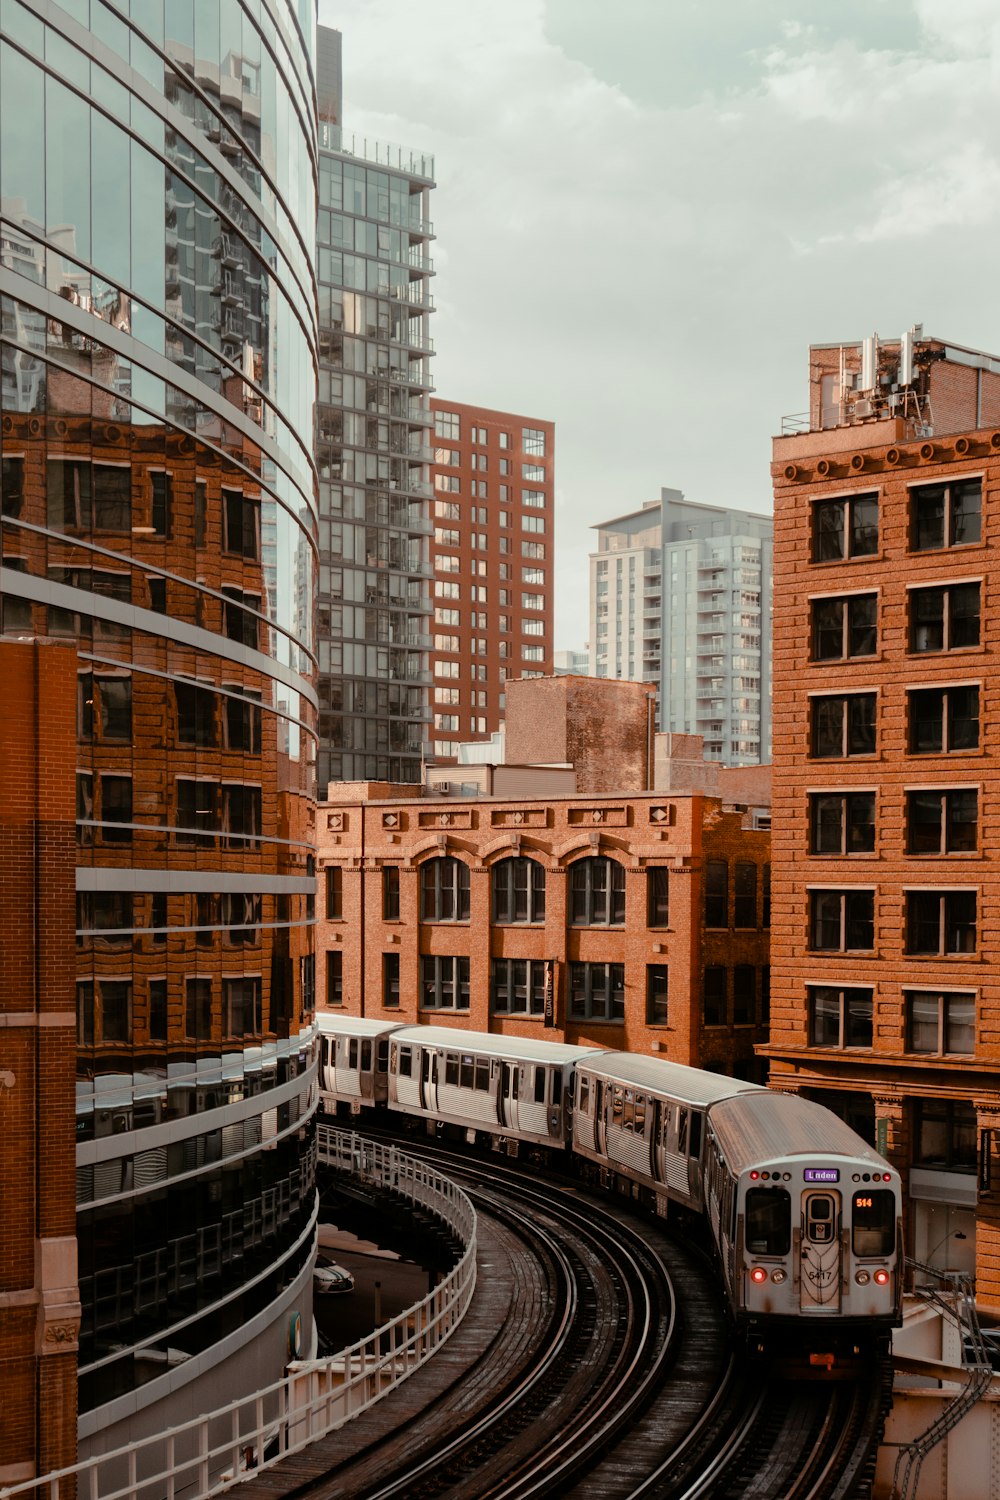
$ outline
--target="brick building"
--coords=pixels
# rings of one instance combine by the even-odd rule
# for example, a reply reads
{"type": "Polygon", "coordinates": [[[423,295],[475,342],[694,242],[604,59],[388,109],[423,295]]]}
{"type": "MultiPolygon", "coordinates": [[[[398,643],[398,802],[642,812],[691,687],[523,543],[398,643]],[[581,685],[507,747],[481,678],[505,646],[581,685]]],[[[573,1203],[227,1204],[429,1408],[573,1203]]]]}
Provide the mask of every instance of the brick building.
{"type": "MultiPolygon", "coordinates": [[[[560,726],[552,692],[586,687],[590,730],[621,717],[631,695],[638,753],[613,771],[581,739],[587,789],[553,795],[415,796],[412,788],[382,784],[331,785],[319,816],[318,842],[322,907],[317,935],[320,1004],[358,1015],[458,1023],[467,1027],[663,1054],[673,1060],[747,1077],[761,1076],[753,1045],[766,1037],[768,1009],[769,838],[762,813],[698,790],[648,790],[653,745],[646,739],[647,690],[643,685],[560,678],[518,685],[509,705],[508,734],[516,740],[544,721],[561,742],[575,737],[560,726]]],[[[706,764],[706,774],[726,776],[722,768],[706,764]]]]}
{"type": "Polygon", "coordinates": [[[981,1305],[1000,1313],[1000,925],[1000,826],[1000,706],[993,669],[1000,642],[1000,570],[1000,366],[990,357],[923,337],[918,328],[893,343],[811,349],[809,431],[790,431],[775,441],[775,688],[773,1005],[768,1056],[771,1085],[810,1094],[850,1119],[894,1160],[907,1186],[908,1253],[926,1262],[975,1272],[981,1305]]]}
{"type": "Polygon", "coordinates": [[[0,1127],[3,1133],[3,1209],[0,1220],[0,1485],[11,1485],[76,1461],[77,1356],[80,1309],[78,1296],[74,1159],[75,961],[73,927],[75,844],[73,781],[76,747],[76,651],[69,645],[4,642],[0,644],[0,669],[4,686],[0,707],[0,900],[4,918],[4,948],[0,976],[0,1127]]]}
{"type": "Polygon", "coordinates": [[[554,425],[549,421],[431,398],[434,421],[434,530],[432,560],[435,574],[432,667],[432,747],[436,762],[450,764],[461,741],[490,736],[503,720],[505,685],[511,678],[545,676],[553,671],[554,425]]]}

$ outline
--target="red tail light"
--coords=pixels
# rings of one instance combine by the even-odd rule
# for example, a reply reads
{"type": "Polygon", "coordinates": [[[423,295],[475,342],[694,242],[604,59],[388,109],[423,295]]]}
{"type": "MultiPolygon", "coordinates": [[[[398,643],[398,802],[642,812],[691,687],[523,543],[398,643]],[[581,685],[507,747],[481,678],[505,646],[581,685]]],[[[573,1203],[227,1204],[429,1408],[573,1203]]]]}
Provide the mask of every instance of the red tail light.
{"type": "Polygon", "coordinates": [[[755,1266],[751,1272],[751,1280],[759,1284],[766,1281],[768,1274],[766,1269],[761,1266],[755,1266]]]}
{"type": "Polygon", "coordinates": [[[888,1271],[884,1269],[877,1269],[874,1274],[874,1280],[877,1285],[882,1286],[887,1285],[890,1279],[890,1275],[888,1271]]]}

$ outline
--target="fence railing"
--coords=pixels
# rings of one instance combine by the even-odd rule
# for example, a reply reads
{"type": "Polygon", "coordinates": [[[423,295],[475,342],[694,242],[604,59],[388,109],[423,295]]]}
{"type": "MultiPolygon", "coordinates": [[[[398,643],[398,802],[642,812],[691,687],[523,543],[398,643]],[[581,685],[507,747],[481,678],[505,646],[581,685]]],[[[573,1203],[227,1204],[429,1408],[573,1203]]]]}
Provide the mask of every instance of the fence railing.
{"type": "Polygon", "coordinates": [[[335,1357],[291,1363],[284,1378],[253,1395],[131,1445],[91,1457],[80,1464],[1,1489],[0,1500],[22,1495],[56,1500],[205,1500],[276,1464],[365,1411],[429,1359],[458,1326],[471,1301],[476,1281],[477,1219],[468,1196],[433,1169],[390,1146],[367,1141],[356,1133],[319,1125],[318,1160],[379,1189],[392,1192],[439,1219],[465,1246],[457,1266],[423,1299],[335,1357]]]}

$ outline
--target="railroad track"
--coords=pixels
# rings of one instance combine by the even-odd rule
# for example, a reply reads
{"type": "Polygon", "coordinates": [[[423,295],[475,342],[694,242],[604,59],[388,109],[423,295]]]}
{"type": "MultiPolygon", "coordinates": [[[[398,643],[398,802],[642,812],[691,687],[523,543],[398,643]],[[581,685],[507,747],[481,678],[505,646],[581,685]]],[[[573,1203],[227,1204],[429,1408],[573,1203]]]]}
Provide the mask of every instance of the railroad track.
{"type": "Polygon", "coordinates": [[[866,1498],[882,1410],[877,1371],[872,1384],[796,1385],[773,1380],[733,1354],[721,1295],[705,1258],[622,1200],[587,1192],[560,1181],[426,1144],[420,1151],[461,1184],[511,1247],[511,1265],[532,1261],[537,1285],[532,1329],[503,1328],[459,1388],[442,1397],[387,1439],[335,1467],[318,1483],[293,1488],[313,1500],[520,1500],[557,1494],[587,1500],[852,1500],[866,1498]]]}

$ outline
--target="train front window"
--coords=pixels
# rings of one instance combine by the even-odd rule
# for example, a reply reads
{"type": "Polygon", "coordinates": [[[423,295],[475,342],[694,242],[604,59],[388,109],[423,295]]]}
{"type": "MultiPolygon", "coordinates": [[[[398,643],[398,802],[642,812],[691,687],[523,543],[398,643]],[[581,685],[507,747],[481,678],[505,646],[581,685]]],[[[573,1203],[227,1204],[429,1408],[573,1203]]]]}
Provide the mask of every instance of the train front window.
{"type": "Polygon", "coordinates": [[[534,1077],[534,1099],[536,1103],[544,1103],[545,1099],[545,1072],[543,1066],[536,1066],[534,1077]]]}
{"type": "Polygon", "coordinates": [[[581,1113],[589,1113],[590,1081],[588,1076],[581,1076],[579,1083],[579,1109],[581,1113]]]}
{"type": "Polygon", "coordinates": [[[387,1040],[380,1039],[377,1044],[377,1071],[384,1074],[388,1069],[389,1044],[387,1040]]]}
{"type": "Polygon", "coordinates": [[[749,1253],[757,1255],[784,1255],[789,1252],[791,1240],[791,1218],[790,1195],[784,1188],[749,1188],[746,1195],[746,1247],[749,1253]]]}
{"type": "Polygon", "coordinates": [[[356,1071],[358,1064],[358,1043],[357,1039],[351,1039],[349,1043],[349,1068],[356,1071]]]}
{"type": "Polygon", "coordinates": [[[372,1059],[372,1044],[370,1040],[366,1040],[362,1042],[361,1051],[361,1066],[363,1071],[367,1073],[371,1071],[372,1059]]]}
{"type": "Polygon", "coordinates": [[[856,1256],[887,1256],[893,1251],[895,1239],[895,1200],[891,1189],[855,1191],[852,1202],[852,1247],[856,1256]]]}
{"type": "Polygon", "coordinates": [[[410,1048],[406,1047],[400,1047],[398,1054],[398,1074],[402,1077],[410,1077],[412,1074],[412,1053],[410,1048]]]}

